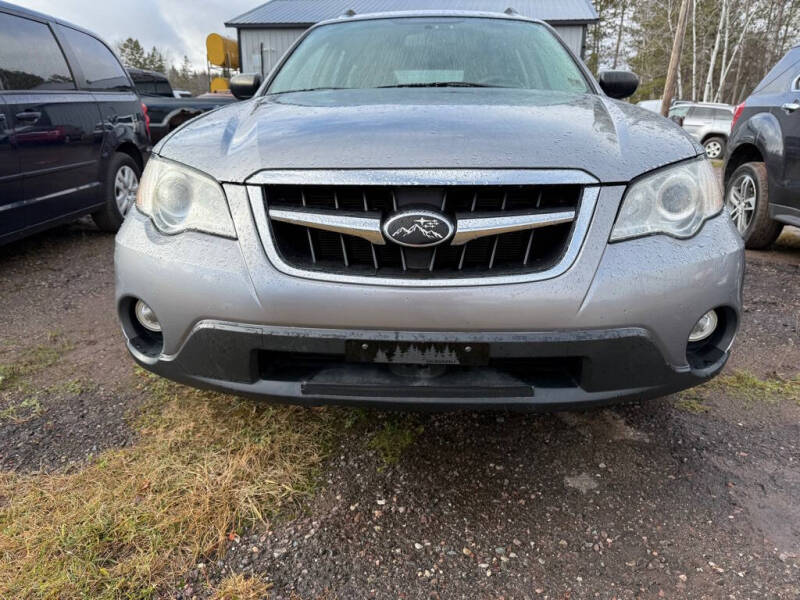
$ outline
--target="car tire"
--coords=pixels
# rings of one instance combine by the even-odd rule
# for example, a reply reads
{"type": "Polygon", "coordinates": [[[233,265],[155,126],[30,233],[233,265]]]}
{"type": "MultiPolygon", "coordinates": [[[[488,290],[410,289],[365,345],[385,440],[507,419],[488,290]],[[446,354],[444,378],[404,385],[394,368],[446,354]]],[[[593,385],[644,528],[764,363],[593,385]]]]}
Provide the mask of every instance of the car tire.
{"type": "Polygon", "coordinates": [[[769,247],[778,237],[782,231],[783,225],[771,219],[769,213],[768,177],[764,162],[750,162],[741,165],[736,169],[726,184],[725,197],[725,202],[730,212],[731,218],[745,241],[745,246],[750,249],[763,249],[769,247]]]}
{"type": "Polygon", "coordinates": [[[114,154],[109,162],[103,192],[105,203],[101,209],[93,213],[92,217],[97,226],[104,231],[113,233],[118,231],[126,215],[133,205],[141,176],[141,170],[138,164],[130,155],[118,152],[114,154]]]}
{"type": "Polygon", "coordinates": [[[726,146],[726,141],[723,137],[715,136],[706,139],[703,145],[708,158],[712,160],[721,160],[724,158],[726,146]]]}

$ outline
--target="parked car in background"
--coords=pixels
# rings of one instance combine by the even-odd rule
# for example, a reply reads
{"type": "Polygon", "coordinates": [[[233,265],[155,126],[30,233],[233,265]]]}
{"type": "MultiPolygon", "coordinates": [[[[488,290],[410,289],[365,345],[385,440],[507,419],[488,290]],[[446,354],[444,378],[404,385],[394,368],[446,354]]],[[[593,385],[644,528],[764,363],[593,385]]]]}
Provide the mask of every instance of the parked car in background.
{"type": "Polygon", "coordinates": [[[772,69],[743,103],[736,107],[732,134],[724,170],[725,196],[732,217],[748,248],[765,248],[776,240],[785,224],[800,226],[800,46],[795,46],[772,69]]]}
{"type": "Polygon", "coordinates": [[[136,208],[116,237],[116,304],[130,353],[145,369],[193,385],[294,402],[554,407],[658,396],[707,381],[723,368],[739,322],[744,257],[742,240],[724,212],[717,177],[701,146],[673,123],[617,99],[633,95],[639,79],[630,72],[602,72],[597,82],[548,25],[513,14],[424,11],[355,16],[321,23],[308,30],[262,86],[258,74],[233,77],[230,90],[244,101],[198,117],[161,141],[145,172],[136,208]]]}
{"type": "Polygon", "coordinates": [[[723,159],[727,142],[731,129],[733,114],[733,109],[730,105],[713,103],[695,103],[683,101],[677,101],[670,107],[669,118],[678,123],[698,141],[703,145],[707,156],[711,159],[723,159]]]}
{"type": "Polygon", "coordinates": [[[179,96],[173,89],[169,80],[164,74],[153,71],[133,68],[128,68],[128,72],[134,82],[136,89],[145,105],[150,119],[150,130],[153,143],[157,143],[160,139],[183,123],[205,112],[215,109],[222,105],[235,101],[235,97],[228,95],[205,95],[196,98],[179,96]]]}
{"type": "Polygon", "coordinates": [[[139,179],[150,149],[146,119],[141,103],[126,72],[107,44],[89,31],[51,17],[0,1],[0,244],[90,213],[99,227],[107,231],[116,231],[135,200],[139,179]]]}

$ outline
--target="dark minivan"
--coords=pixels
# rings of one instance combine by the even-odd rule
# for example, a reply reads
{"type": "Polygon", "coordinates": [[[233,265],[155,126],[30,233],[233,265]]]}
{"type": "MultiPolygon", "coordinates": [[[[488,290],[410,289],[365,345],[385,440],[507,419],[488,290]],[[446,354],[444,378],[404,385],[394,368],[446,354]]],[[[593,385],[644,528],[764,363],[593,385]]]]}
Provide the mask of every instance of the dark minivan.
{"type": "Polygon", "coordinates": [[[0,1],[0,244],[90,214],[101,230],[116,231],[135,199],[139,180],[150,146],[146,116],[129,76],[108,46],[92,33],[54,18],[0,1]]]}

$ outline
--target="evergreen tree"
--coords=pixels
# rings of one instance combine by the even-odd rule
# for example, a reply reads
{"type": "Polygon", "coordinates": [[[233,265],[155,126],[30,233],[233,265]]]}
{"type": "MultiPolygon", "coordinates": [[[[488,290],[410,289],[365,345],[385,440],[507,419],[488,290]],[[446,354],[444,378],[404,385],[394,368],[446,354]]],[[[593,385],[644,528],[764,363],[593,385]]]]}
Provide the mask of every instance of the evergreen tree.
{"type": "Polygon", "coordinates": [[[117,44],[117,50],[120,58],[125,66],[144,69],[148,68],[148,63],[146,54],[139,41],[130,37],[125,40],[117,44]]]}

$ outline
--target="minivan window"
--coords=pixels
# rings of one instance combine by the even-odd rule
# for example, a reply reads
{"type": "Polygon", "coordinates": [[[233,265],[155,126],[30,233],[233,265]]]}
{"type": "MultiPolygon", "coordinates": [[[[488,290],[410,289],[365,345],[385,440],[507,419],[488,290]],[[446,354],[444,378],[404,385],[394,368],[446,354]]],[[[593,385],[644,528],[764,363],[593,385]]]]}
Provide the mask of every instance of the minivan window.
{"type": "Polygon", "coordinates": [[[66,90],[75,88],[73,78],[65,58],[48,25],[28,19],[0,12],[0,89],[9,90],[66,90]]]}
{"type": "Polygon", "coordinates": [[[418,87],[450,85],[546,90],[583,93],[591,91],[577,63],[551,32],[542,25],[526,21],[468,17],[414,17],[376,19],[324,25],[310,32],[283,65],[268,89],[268,93],[327,88],[361,89],[387,87],[418,87]]]}
{"type": "Polygon", "coordinates": [[[714,109],[714,115],[715,119],[720,120],[732,120],[732,114],[730,111],[723,109],[714,109]]]}
{"type": "Polygon", "coordinates": [[[126,90],[131,89],[131,85],[125,72],[118,60],[106,46],[96,38],[66,26],[58,25],[59,30],[75,54],[86,81],[86,88],[94,90],[126,90]]]}
{"type": "Polygon", "coordinates": [[[757,86],[753,93],[753,95],[782,93],[788,91],[792,82],[792,78],[796,76],[798,67],[800,67],[800,50],[794,49],[788,53],[777,63],[757,86]]]}

